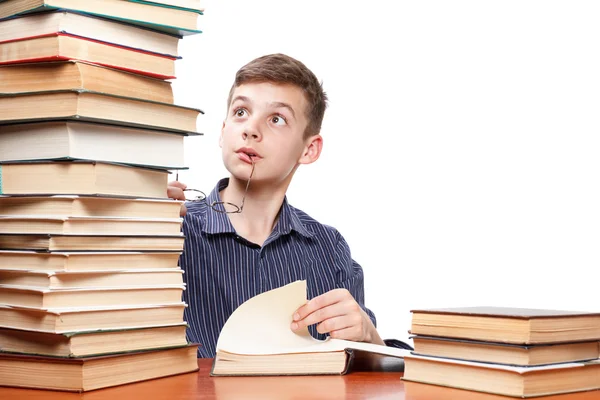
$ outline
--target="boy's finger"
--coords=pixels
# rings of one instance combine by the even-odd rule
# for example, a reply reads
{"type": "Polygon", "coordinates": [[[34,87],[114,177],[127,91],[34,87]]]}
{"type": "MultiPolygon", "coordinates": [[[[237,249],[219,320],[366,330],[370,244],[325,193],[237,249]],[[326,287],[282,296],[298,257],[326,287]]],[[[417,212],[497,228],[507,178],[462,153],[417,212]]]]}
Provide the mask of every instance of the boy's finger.
{"type": "Polygon", "coordinates": [[[167,196],[172,199],[181,200],[185,200],[185,196],[183,191],[180,187],[169,186],[167,190],[167,196]]]}
{"type": "Polygon", "coordinates": [[[339,339],[355,341],[362,341],[360,335],[360,331],[355,328],[357,327],[348,327],[343,329],[335,330],[328,333],[332,338],[339,339]]]}
{"type": "Polygon", "coordinates": [[[181,189],[186,189],[187,187],[187,185],[181,182],[177,181],[172,181],[168,183],[168,187],[169,186],[177,187],[181,189]]]}
{"type": "Polygon", "coordinates": [[[349,328],[352,326],[352,320],[345,315],[343,316],[339,316],[327,319],[317,325],[317,332],[324,334],[349,328]]]}
{"type": "Polygon", "coordinates": [[[348,297],[352,298],[351,294],[345,289],[334,289],[312,299],[294,313],[293,318],[294,321],[298,321],[304,319],[308,315],[319,309],[323,308],[335,303],[342,301],[348,297]]]}
{"type": "Polygon", "coordinates": [[[320,323],[326,320],[336,317],[341,316],[346,314],[344,304],[340,302],[327,306],[319,309],[309,314],[303,319],[292,322],[291,327],[292,330],[296,330],[315,324],[320,323]]]}

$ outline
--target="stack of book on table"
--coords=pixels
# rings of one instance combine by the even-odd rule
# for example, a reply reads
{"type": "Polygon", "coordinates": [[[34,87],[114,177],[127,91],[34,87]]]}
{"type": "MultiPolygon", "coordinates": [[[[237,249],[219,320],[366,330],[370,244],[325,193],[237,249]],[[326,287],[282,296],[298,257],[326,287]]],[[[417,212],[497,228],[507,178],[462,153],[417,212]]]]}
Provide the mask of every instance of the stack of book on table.
{"type": "Polygon", "coordinates": [[[600,313],[493,307],[469,307],[459,308],[412,310],[411,332],[413,336],[415,352],[405,357],[405,367],[404,380],[518,397],[532,397],[600,389],[600,367],[599,352],[600,330],[600,313]]]}
{"type": "Polygon", "coordinates": [[[168,170],[185,168],[183,158],[184,137],[196,134],[196,121],[200,110],[175,105],[171,85],[179,41],[185,35],[198,33],[197,20],[202,11],[200,0],[158,0],[150,2],[129,0],[0,0],[0,385],[75,391],[84,391],[197,370],[197,344],[187,343],[182,293],[186,286],[177,260],[183,248],[180,212],[181,202],[167,199],[168,170]]]}

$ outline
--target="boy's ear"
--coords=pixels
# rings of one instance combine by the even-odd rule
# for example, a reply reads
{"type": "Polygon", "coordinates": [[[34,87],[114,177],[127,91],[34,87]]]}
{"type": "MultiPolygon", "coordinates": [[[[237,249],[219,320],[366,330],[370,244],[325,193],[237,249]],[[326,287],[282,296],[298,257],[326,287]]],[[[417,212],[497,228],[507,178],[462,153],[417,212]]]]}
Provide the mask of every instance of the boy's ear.
{"type": "Polygon", "coordinates": [[[225,126],[225,121],[223,121],[221,132],[221,133],[219,137],[219,147],[221,147],[222,149],[223,143],[223,133],[225,126]]]}
{"type": "Polygon", "coordinates": [[[308,138],[302,155],[298,162],[301,164],[310,164],[316,161],[320,156],[322,150],[323,144],[323,140],[321,135],[315,135],[308,138]]]}

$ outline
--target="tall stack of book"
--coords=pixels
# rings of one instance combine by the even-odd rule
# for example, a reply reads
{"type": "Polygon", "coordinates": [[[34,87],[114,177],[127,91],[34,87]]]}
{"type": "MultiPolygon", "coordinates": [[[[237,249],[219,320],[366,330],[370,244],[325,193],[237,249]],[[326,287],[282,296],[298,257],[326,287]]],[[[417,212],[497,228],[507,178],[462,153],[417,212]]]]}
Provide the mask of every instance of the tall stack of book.
{"type": "Polygon", "coordinates": [[[600,389],[600,367],[599,352],[600,330],[600,313],[531,309],[488,307],[467,307],[442,309],[412,310],[411,333],[413,337],[415,351],[405,358],[404,380],[485,392],[523,398],[600,389]]]}
{"type": "Polygon", "coordinates": [[[84,391],[197,370],[197,344],[187,343],[182,297],[185,286],[178,259],[183,247],[180,212],[181,202],[167,199],[168,170],[184,168],[183,145],[185,136],[196,135],[196,121],[200,110],[175,105],[170,81],[174,76],[178,42],[185,35],[199,33],[197,21],[202,12],[200,0],[84,0],[0,0],[0,385],[76,391],[84,391]]]}

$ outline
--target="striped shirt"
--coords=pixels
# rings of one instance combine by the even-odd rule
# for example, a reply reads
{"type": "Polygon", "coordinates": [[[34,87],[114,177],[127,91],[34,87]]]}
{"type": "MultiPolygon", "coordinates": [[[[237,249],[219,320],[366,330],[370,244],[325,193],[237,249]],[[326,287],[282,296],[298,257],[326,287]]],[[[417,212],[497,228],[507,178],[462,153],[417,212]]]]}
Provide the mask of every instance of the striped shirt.
{"type": "MultiPolygon", "coordinates": [[[[184,315],[189,327],[187,333],[189,342],[201,344],[197,355],[202,358],[214,357],[219,334],[227,319],[237,307],[247,300],[263,292],[280,287],[297,280],[307,280],[307,299],[312,298],[336,288],[347,288],[375,324],[375,315],[364,306],[364,284],[362,267],[352,259],[347,243],[336,229],[319,223],[303,212],[289,205],[284,198],[277,223],[262,247],[246,240],[238,235],[226,214],[217,212],[207,205],[220,200],[219,192],[228,186],[228,179],[222,179],[205,201],[187,203],[187,212],[183,224],[183,232],[186,238],[179,265],[185,271],[184,278],[187,285],[183,298],[188,305],[184,315]]],[[[314,337],[322,339],[326,336],[317,333],[314,325],[308,328],[314,337]]]]}

